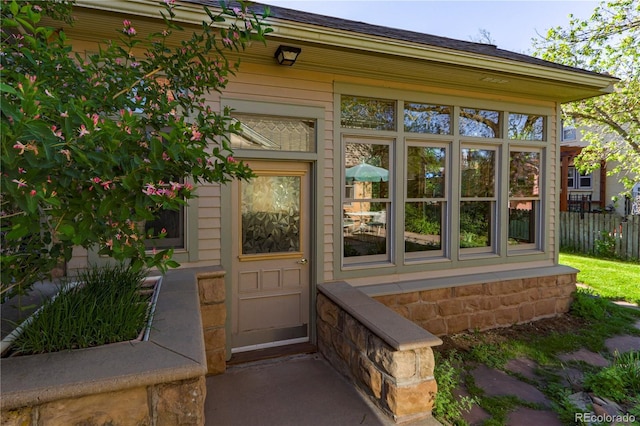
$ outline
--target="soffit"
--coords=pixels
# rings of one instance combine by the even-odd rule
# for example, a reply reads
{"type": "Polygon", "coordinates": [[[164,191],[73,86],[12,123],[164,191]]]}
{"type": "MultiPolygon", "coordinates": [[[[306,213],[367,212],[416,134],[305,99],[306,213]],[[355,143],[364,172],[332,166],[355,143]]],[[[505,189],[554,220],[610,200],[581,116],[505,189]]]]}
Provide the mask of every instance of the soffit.
{"type": "MultiPolygon", "coordinates": [[[[295,65],[296,69],[322,72],[340,75],[370,78],[504,95],[565,102],[609,93],[616,78],[575,72],[523,63],[427,46],[421,44],[313,26],[270,18],[274,31],[269,37],[266,45],[254,43],[246,54],[242,55],[244,61],[265,64],[274,64],[273,54],[280,43],[302,47],[303,51],[295,65]]],[[[73,27],[65,30],[71,39],[80,38],[100,41],[118,36],[117,32],[125,18],[134,21],[134,25],[140,34],[157,31],[159,22],[153,18],[159,16],[157,4],[144,0],[114,1],[78,0],[79,7],[73,11],[77,19],[73,27]],[[125,13],[115,13],[110,10],[119,10],[125,13]]],[[[201,7],[191,6],[183,10],[179,16],[183,21],[197,23],[202,20],[201,7]]]]}

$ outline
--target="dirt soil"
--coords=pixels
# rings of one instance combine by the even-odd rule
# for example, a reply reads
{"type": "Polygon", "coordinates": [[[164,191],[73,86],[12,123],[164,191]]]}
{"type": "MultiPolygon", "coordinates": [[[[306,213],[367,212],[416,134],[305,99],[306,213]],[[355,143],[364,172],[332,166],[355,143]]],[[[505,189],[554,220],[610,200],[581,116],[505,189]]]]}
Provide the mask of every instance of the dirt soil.
{"type": "Polygon", "coordinates": [[[487,344],[497,344],[514,339],[525,340],[534,339],[537,337],[547,336],[556,333],[566,333],[577,332],[587,326],[587,321],[568,313],[558,317],[539,320],[534,322],[478,332],[465,332],[450,336],[442,336],[443,344],[433,349],[439,352],[444,353],[454,349],[460,352],[465,352],[470,351],[472,347],[482,343],[487,344]]]}

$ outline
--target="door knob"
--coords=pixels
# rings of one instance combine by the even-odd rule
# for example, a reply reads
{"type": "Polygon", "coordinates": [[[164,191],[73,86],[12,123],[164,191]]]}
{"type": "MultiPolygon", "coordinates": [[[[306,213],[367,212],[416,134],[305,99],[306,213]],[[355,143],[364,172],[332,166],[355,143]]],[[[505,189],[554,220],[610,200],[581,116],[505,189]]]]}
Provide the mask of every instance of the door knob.
{"type": "Polygon", "coordinates": [[[299,264],[306,265],[308,263],[308,259],[304,258],[303,258],[296,262],[299,264]]]}

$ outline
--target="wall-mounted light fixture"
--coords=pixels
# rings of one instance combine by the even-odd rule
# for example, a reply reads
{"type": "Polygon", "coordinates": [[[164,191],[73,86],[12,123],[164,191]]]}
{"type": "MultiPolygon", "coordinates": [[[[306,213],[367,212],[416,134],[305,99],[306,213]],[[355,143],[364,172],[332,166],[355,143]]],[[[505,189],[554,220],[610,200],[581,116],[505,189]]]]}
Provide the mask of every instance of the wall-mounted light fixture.
{"type": "Polygon", "coordinates": [[[280,45],[276,51],[274,55],[280,65],[292,66],[296,61],[298,56],[301,52],[301,48],[289,46],[280,45]]]}

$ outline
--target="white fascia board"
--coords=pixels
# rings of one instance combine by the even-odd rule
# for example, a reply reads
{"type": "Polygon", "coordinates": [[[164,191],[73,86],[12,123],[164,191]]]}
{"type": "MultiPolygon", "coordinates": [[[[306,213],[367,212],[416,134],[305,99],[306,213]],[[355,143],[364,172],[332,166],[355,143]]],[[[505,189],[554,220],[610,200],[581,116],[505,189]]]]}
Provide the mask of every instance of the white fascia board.
{"type": "MultiPolygon", "coordinates": [[[[620,80],[614,77],[592,75],[489,56],[383,37],[295,22],[270,17],[265,20],[274,30],[271,35],[297,42],[304,42],[356,50],[374,53],[411,58],[485,70],[492,72],[506,73],[595,88],[604,94],[614,92],[613,85],[620,80]]],[[[142,0],[77,0],[77,6],[160,19],[159,12],[162,6],[162,1],[142,0]]],[[[200,25],[203,19],[202,5],[190,3],[178,3],[179,6],[174,9],[177,18],[180,22],[200,25]]]]}

